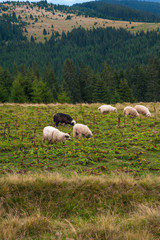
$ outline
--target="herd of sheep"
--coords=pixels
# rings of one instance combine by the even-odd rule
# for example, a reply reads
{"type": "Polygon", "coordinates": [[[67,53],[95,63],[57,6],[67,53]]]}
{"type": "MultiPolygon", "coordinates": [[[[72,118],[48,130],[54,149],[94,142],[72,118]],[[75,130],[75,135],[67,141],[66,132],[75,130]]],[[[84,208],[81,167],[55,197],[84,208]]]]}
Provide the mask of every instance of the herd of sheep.
{"type": "MultiPolygon", "coordinates": [[[[82,136],[88,138],[92,137],[93,135],[90,129],[86,125],[77,123],[76,122],[70,115],[62,113],[58,113],[54,115],[54,122],[56,123],[56,127],[57,127],[59,123],[63,123],[73,125],[73,136],[75,139],[78,135],[78,138],[81,138],[82,136]]],[[[69,134],[67,133],[62,132],[56,128],[51,126],[48,126],[43,129],[43,142],[48,141],[49,143],[54,142],[64,142],[65,140],[69,140],[71,139],[69,134]]],[[[124,114],[124,116],[130,115],[134,117],[138,117],[140,113],[141,114],[147,117],[151,117],[151,114],[148,108],[142,105],[137,105],[134,107],[128,106],[124,108],[123,112],[124,114]]],[[[98,110],[103,114],[111,112],[117,112],[117,108],[114,107],[110,105],[103,105],[98,108],[98,110]]]]}

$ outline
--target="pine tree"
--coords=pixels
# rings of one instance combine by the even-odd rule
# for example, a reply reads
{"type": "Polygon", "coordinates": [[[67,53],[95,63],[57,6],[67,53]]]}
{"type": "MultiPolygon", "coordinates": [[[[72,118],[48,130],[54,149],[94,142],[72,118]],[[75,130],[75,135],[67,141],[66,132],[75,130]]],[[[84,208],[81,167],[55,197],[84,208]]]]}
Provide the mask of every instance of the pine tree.
{"type": "Polygon", "coordinates": [[[85,65],[83,61],[81,64],[79,76],[80,89],[82,101],[85,102],[87,101],[86,91],[87,79],[88,76],[87,71],[86,65],[85,65]]]}
{"type": "Polygon", "coordinates": [[[55,76],[54,72],[50,64],[49,65],[45,67],[44,77],[44,81],[47,82],[48,87],[51,89],[53,96],[53,100],[56,101],[58,96],[59,90],[57,80],[55,76]]]}
{"type": "Polygon", "coordinates": [[[14,61],[13,70],[13,74],[15,78],[18,74],[18,68],[16,63],[14,61]]]}
{"type": "Polygon", "coordinates": [[[64,90],[63,87],[62,87],[60,92],[58,96],[58,102],[61,103],[70,103],[70,98],[64,90]]]}
{"type": "Polygon", "coordinates": [[[36,78],[33,83],[32,90],[33,90],[32,95],[32,102],[37,103],[49,103],[53,101],[53,98],[52,93],[50,89],[48,89],[47,84],[48,83],[44,83],[40,78],[39,82],[36,78]]]}
{"type": "Polygon", "coordinates": [[[126,79],[122,79],[120,82],[119,89],[119,93],[121,102],[134,102],[133,94],[131,88],[129,88],[128,83],[126,79]]]}
{"type": "Polygon", "coordinates": [[[40,70],[39,69],[36,61],[33,61],[32,66],[32,70],[34,74],[37,78],[38,79],[40,79],[40,70]]]}
{"type": "Polygon", "coordinates": [[[104,80],[103,81],[99,75],[96,76],[96,81],[94,85],[93,96],[93,102],[99,102],[104,103],[108,101],[107,92],[107,90],[104,80]]]}
{"type": "Polygon", "coordinates": [[[5,102],[9,100],[10,91],[12,84],[12,79],[8,71],[4,69],[3,70],[0,66],[0,100],[1,102],[5,102]]]}
{"type": "Polygon", "coordinates": [[[116,89],[116,83],[115,79],[114,72],[111,68],[110,66],[105,63],[104,66],[104,68],[101,75],[102,80],[105,82],[106,86],[106,92],[108,96],[107,99],[108,103],[112,103],[113,99],[113,95],[115,94],[113,94],[116,89]]]}
{"type": "Polygon", "coordinates": [[[72,60],[73,59],[66,59],[65,64],[64,62],[63,73],[63,79],[66,83],[69,89],[70,94],[70,98],[73,103],[80,102],[81,102],[80,86],[79,81],[76,70],[75,66],[72,60]]]}
{"type": "Polygon", "coordinates": [[[27,101],[27,97],[25,95],[23,83],[23,78],[21,73],[18,73],[17,77],[14,79],[11,90],[11,102],[19,103],[23,103],[27,101]]]}
{"type": "Polygon", "coordinates": [[[147,84],[146,97],[146,101],[160,101],[160,63],[157,58],[151,58],[149,62],[149,64],[147,68],[147,84]]]}
{"type": "Polygon", "coordinates": [[[86,102],[91,103],[93,102],[93,97],[94,85],[96,81],[96,77],[94,73],[90,68],[91,67],[87,67],[86,72],[87,70],[87,75],[86,86],[85,90],[86,94],[86,102]]]}
{"type": "Polygon", "coordinates": [[[92,101],[93,95],[92,97],[93,93],[93,86],[96,81],[94,73],[93,72],[88,65],[87,67],[83,61],[81,64],[81,65],[79,73],[79,78],[80,88],[82,100],[84,102],[91,103],[92,101]]]}
{"type": "Polygon", "coordinates": [[[146,81],[145,70],[145,66],[139,66],[137,63],[133,69],[130,65],[130,63],[124,73],[124,74],[127,81],[129,85],[132,89],[133,91],[133,95],[136,101],[145,101],[146,87],[146,81]]]}
{"type": "Polygon", "coordinates": [[[8,101],[8,93],[5,87],[1,84],[0,85],[0,102],[4,102],[8,101]]]}

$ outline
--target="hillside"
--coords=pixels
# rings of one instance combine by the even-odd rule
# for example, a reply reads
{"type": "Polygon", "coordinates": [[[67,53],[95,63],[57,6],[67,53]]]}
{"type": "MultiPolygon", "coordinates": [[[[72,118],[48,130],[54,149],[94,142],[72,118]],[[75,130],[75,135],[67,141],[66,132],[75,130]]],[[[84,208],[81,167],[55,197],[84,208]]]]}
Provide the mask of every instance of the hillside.
{"type": "Polygon", "coordinates": [[[134,22],[129,19],[129,21],[116,20],[112,17],[113,20],[107,19],[104,15],[104,18],[91,17],[87,17],[85,11],[80,11],[81,7],[77,8],[71,8],[63,6],[49,5],[45,6],[32,3],[26,3],[21,2],[17,3],[6,3],[0,4],[0,16],[7,16],[10,20],[9,16],[14,14],[16,22],[23,26],[23,33],[30,41],[31,37],[37,42],[43,42],[51,37],[53,32],[57,36],[61,35],[63,31],[66,33],[76,28],[82,27],[86,29],[113,27],[118,28],[122,27],[122,28],[133,31],[157,29],[160,25],[159,23],[150,23],[134,22]]]}
{"type": "MultiPolygon", "coordinates": [[[[160,20],[160,16],[156,16],[148,11],[148,12],[138,10],[131,7],[125,6],[118,4],[115,3],[117,2],[110,3],[103,1],[92,1],[88,2],[80,4],[75,4],[74,7],[78,12],[82,14],[82,13],[88,16],[93,17],[107,18],[117,20],[123,20],[149,22],[159,22],[160,20]]],[[[137,4],[138,6],[138,1],[137,4]]]]}
{"type": "Polygon", "coordinates": [[[158,0],[156,1],[144,1],[128,0],[104,0],[102,1],[110,4],[114,4],[117,5],[124,6],[135,9],[149,13],[159,16],[160,14],[160,0],[158,3],[158,0]]]}

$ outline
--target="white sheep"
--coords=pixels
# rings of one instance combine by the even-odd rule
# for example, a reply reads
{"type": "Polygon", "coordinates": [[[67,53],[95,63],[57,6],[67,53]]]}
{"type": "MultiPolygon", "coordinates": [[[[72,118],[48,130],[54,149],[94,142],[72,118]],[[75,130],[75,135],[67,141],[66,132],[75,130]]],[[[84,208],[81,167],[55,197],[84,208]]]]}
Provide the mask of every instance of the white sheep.
{"type": "Polygon", "coordinates": [[[117,112],[117,108],[114,107],[110,105],[103,105],[98,108],[98,109],[101,113],[105,114],[106,113],[113,112],[117,112]]]}
{"type": "Polygon", "coordinates": [[[136,109],[130,106],[128,106],[124,108],[123,112],[125,116],[130,115],[134,117],[138,117],[139,115],[139,114],[136,109]]]}
{"type": "Polygon", "coordinates": [[[58,129],[51,126],[48,126],[44,128],[43,131],[43,141],[44,143],[46,139],[49,143],[54,142],[60,142],[60,141],[64,142],[66,140],[70,140],[70,135],[67,133],[62,132],[58,130],[58,129]]]}
{"type": "Polygon", "coordinates": [[[137,112],[147,117],[151,117],[151,114],[148,108],[142,105],[137,105],[134,107],[137,111],[137,112]]]}
{"type": "Polygon", "coordinates": [[[79,139],[81,137],[83,136],[87,138],[89,138],[93,136],[92,132],[91,131],[88,127],[87,125],[79,124],[78,123],[74,125],[73,130],[73,136],[75,139],[77,135],[79,139]]]}

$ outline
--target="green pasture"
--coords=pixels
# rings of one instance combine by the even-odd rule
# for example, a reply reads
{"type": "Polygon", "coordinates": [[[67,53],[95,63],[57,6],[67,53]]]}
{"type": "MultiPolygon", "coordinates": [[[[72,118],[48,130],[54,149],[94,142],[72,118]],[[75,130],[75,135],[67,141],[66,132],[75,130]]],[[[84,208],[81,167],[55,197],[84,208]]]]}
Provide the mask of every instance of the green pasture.
{"type": "Polygon", "coordinates": [[[159,111],[152,104],[151,107],[152,118],[147,118],[143,116],[136,118],[128,117],[124,118],[123,113],[123,109],[125,105],[121,104],[117,105],[118,112],[103,115],[96,109],[102,104],[79,104],[75,105],[63,104],[56,104],[54,105],[27,106],[13,105],[4,105],[0,106],[0,174],[11,173],[20,173],[24,174],[28,172],[56,172],[68,174],[73,172],[98,175],[103,174],[107,174],[113,172],[128,172],[135,175],[142,175],[150,173],[156,174],[160,174],[160,126],[159,111]],[[93,133],[93,137],[89,139],[84,138],[80,139],[73,139],[72,126],[68,125],[59,125],[58,129],[71,134],[71,140],[64,143],[42,143],[42,134],[44,126],[54,126],[53,117],[56,112],[63,112],[69,114],[75,119],[77,123],[87,124],[93,133]]]}

